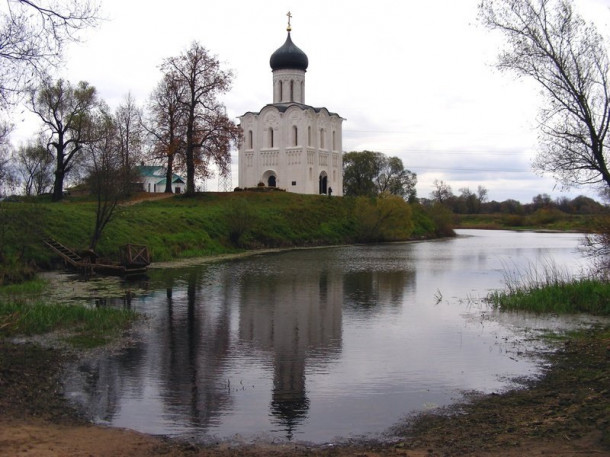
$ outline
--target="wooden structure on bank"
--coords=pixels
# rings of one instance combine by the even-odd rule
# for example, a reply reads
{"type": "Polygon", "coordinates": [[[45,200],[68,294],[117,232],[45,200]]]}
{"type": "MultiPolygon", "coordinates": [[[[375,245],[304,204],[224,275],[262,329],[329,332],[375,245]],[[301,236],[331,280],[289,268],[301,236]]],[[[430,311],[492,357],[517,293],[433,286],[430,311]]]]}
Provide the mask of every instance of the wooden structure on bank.
{"type": "Polygon", "coordinates": [[[86,275],[94,273],[112,275],[126,276],[144,274],[150,262],[150,256],[147,246],[130,244],[125,245],[120,247],[119,251],[120,257],[120,263],[117,264],[103,261],[98,261],[97,256],[91,251],[87,251],[81,254],[75,252],[50,237],[43,239],[44,244],[61,257],[64,261],[65,266],[72,268],[86,275]]]}

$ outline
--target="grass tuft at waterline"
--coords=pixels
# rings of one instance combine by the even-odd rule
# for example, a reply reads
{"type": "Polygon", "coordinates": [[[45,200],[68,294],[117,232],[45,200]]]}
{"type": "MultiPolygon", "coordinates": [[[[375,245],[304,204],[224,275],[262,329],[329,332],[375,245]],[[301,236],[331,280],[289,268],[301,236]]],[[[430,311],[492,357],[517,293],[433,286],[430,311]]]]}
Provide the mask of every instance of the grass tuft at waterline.
{"type": "Polygon", "coordinates": [[[540,284],[536,283],[519,287],[511,287],[503,291],[495,291],[489,294],[487,298],[492,305],[503,311],[528,311],[538,313],[573,314],[582,313],[604,316],[610,315],[610,282],[595,278],[584,278],[568,280],[559,278],[557,280],[540,284]]]}
{"type": "Polygon", "coordinates": [[[110,308],[90,308],[78,305],[56,304],[48,304],[40,301],[30,302],[25,300],[13,299],[4,300],[0,297],[0,337],[7,337],[19,335],[35,335],[58,331],[66,332],[65,340],[75,347],[88,348],[104,345],[128,328],[137,318],[137,314],[130,310],[126,310],[110,308]]]}

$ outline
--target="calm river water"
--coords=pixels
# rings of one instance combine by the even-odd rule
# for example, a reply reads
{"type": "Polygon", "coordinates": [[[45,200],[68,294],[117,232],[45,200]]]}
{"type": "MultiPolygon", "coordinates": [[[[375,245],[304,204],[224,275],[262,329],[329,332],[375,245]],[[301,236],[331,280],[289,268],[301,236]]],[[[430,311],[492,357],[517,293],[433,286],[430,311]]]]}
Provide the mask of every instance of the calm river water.
{"type": "Polygon", "coordinates": [[[491,290],[503,287],[506,274],[513,276],[554,265],[578,274],[588,264],[577,251],[582,235],[460,230],[457,238],[448,240],[288,251],[179,269],[151,270],[150,279],[129,302],[130,307],[149,316],[135,342],[125,350],[92,358],[73,367],[66,383],[67,394],[96,421],[149,433],[183,437],[202,442],[221,440],[304,441],[318,443],[382,434],[409,414],[459,401],[468,391],[493,392],[509,388],[514,377],[535,376],[539,371],[539,361],[527,354],[543,345],[532,338],[542,329],[582,324],[586,319],[559,319],[492,312],[482,300],[491,290]]]}

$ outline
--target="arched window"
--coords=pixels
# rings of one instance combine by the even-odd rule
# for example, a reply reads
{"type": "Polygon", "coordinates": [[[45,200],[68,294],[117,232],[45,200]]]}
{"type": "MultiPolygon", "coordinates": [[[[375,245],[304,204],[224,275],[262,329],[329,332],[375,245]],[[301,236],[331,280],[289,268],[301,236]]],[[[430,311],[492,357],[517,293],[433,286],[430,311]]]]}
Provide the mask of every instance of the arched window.
{"type": "Polygon", "coordinates": [[[268,146],[271,148],[275,147],[274,146],[274,132],[272,127],[271,126],[268,130],[268,146]]]}
{"type": "Polygon", "coordinates": [[[304,84],[305,83],[301,82],[300,87],[300,103],[304,103],[304,84]]]}
{"type": "Polygon", "coordinates": [[[290,102],[294,102],[294,82],[292,79],[290,82],[290,102]]]}
{"type": "Polygon", "coordinates": [[[247,145],[248,149],[253,149],[253,134],[252,130],[249,130],[248,132],[248,136],[247,145]]]}
{"type": "Polygon", "coordinates": [[[324,139],[324,130],[322,129],[320,129],[320,149],[324,149],[325,148],[324,139]]]}
{"type": "Polygon", "coordinates": [[[279,84],[279,101],[282,102],[283,100],[283,83],[280,79],[279,84]]]}
{"type": "Polygon", "coordinates": [[[332,150],[335,151],[336,149],[336,133],[333,129],[332,136],[332,150]]]}
{"type": "Polygon", "coordinates": [[[293,134],[293,146],[298,146],[298,130],[297,126],[293,126],[292,132],[293,134]]]}
{"type": "Polygon", "coordinates": [[[312,144],[311,131],[311,126],[308,126],[308,137],[307,144],[310,148],[312,144]]]}

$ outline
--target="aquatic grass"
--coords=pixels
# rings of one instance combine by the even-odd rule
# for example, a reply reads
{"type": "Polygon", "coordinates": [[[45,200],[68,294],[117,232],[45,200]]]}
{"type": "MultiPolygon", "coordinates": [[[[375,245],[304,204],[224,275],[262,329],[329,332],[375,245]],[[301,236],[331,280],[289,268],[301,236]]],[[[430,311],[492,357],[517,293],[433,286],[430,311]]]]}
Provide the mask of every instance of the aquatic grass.
{"type": "Polygon", "coordinates": [[[45,280],[38,278],[15,284],[6,285],[0,287],[0,297],[7,297],[23,295],[28,295],[41,293],[44,289],[47,283],[45,280]]]}
{"type": "Polygon", "coordinates": [[[110,339],[117,336],[137,319],[137,314],[130,310],[110,308],[89,308],[77,305],[57,304],[47,304],[39,301],[35,302],[29,302],[25,300],[12,300],[8,301],[0,301],[0,336],[31,335],[44,334],[55,331],[66,331],[70,333],[68,337],[82,342],[89,341],[84,345],[90,347],[105,343],[110,339]],[[97,342],[93,345],[91,341],[97,342]]]}
{"type": "Polygon", "coordinates": [[[526,274],[522,275],[515,273],[505,274],[506,289],[492,292],[487,296],[487,300],[494,307],[503,311],[528,311],[538,313],[570,314],[583,313],[604,316],[610,315],[610,284],[607,280],[590,275],[586,275],[579,277],[571,277],[562,269],[551,263],[547,263],[542,269],[530,268],[526,274]]]}

